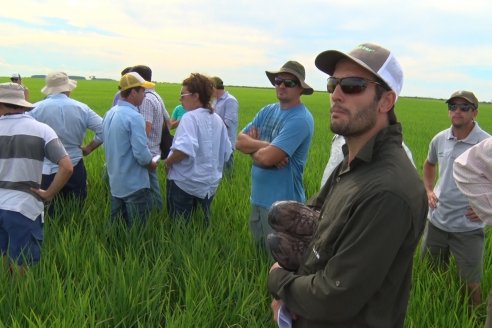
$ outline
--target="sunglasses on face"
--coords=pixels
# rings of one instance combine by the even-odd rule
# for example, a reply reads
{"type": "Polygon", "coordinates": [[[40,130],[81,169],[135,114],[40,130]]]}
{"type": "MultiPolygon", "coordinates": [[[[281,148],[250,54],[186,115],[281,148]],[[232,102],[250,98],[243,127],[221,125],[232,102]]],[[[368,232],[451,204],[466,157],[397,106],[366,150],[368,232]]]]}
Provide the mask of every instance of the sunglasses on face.
{"type": "Polygon", "coordinates": [[[475,109],[475,106],[469,103],[455,104],[457,103],[448,103],[448,110],[453,112],[455,111],[459,108],[462,112],[467,112],[475,109]]]}
{"type": "Polygon", "coordinates": [[[338,84],[342,90],[344,94],[358,94],[363,92],[367,87],[369,83],[373,83],[382,86],[384,89],[384,86],[379,82],[359,77],[348,77],[342,78],[328,77],[327,88],[328,93],[333,93],[338,84]]]}
{"type": "Polygon", "coordinates": [[[180,94],[179,99],[181,100],[186,96],[192,95],[194,93],[182,93],[184,94],[180,94]]]}
{"type": "Polygon", "coordinates": [[[279,86],[283,83],[285,87],[289,88],[293,88],[299,85],[299,81],[292,79],[283,79],[279,77],[275,77],[274,81],[274,85],[279,86]]]}

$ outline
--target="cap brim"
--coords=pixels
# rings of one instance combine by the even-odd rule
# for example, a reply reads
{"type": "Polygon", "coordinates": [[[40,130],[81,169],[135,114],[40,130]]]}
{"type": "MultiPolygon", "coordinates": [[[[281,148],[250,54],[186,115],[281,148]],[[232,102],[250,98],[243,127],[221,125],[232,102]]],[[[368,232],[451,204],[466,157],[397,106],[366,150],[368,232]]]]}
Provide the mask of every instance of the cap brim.
{"type": "Polygon", "coordinates": [[[326,73],[331,76],[333,75],[335,69],[337,64],[341,59],[345,59],[350,61],[373,74],[389,89],[391,89],[387,84],[387,82],[376,72],[366,64],[360,60],[347,54],[341,52],[336,50],[329,50],[321,53],[316,57],[315,62],[315,66],[320,70],[326,73]]]}
{"type": "Polygon", "coordinates": [[[150,81],[145,81],[142,86],[143,87],[147,89],[149,88],[153,88],[155,87],[155,83],[149,82],[150,81]]]}
{"type": "Polygon", "coordinates": [[[301,86],[303,90],[302,94],[306,95],[310,95],[313,94],[314,90],[299,77],[297,73],[293,71],[288,69],[283,69],[285,70],[277,71],[265,71],[266,74],[272,85],[275,85],[274,82],[276,76],[281,73],[288,73],[294,75],[300,82],[301,86]]]}

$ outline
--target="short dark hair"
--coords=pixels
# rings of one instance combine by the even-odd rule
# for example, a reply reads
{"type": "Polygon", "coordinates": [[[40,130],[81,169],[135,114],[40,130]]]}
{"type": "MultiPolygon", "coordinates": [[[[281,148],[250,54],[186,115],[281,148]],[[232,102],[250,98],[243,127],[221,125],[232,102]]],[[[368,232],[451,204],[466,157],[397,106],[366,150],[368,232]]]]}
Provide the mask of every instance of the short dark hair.
{"type": "Polygon", "coordinates": [[[136,72],[145,80],[151,82],[152,80],[152,71],[150,68],[150,67],[143,65],[138,65],[131,68],[131,72],[136,72]]]}
{"type": "Polygon", "coordinates": [[[121,76],[122,76],[130,72],[132,68],[133,67],[128,67],[124,68],[121,72],[121,76]]]}
{"type": "Polygon", "coordinates": [[[132,90],[136,90],[138,92],[141,90],[139,89],[144,89],[143,87],[139,86],[135,87],[134,87],[121,91],[120,92],[120,97],[125,98],[126,98],[130,95],[132,90]]]}
{"type": "Polygon", "coordinates": [[[9,103],[4,103],[0,102],[0,105],[2,105],[10,109],[13,109],[17,110],[22,109],[27,110],[27,108],[22,106],[17,105],[9,103]]]}

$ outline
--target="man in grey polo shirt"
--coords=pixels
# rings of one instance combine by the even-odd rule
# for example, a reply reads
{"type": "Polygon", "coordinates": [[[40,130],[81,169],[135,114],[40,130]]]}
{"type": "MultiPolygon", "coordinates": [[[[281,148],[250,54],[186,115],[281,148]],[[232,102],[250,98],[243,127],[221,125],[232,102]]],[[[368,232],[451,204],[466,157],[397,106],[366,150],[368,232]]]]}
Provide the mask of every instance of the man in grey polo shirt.
{"type": "Polygon", "coordinates": [[[487,132],[483,131],[475,120],[478,113],[478,100],[471,91],[455,91],[446,102],[448,106],[448,113],[452,126],[436,135],[430,143],[428,155],[423,168],[423,178],[428,198],[429,207],[428,222],[424,236],[422,255],[429,255],[431,265],[447,266],[451,252],[455,257],[460,277],[465,281],[472,306],[481,304],[480,285],[483,257],[484,225],[469,205],[468,201],[457,187],[452,173],[454,160],[469,148],[490,136],[487,132]],[[437,164],[439,164],[439,177],[434,187],[437,170],[437,164]]]}

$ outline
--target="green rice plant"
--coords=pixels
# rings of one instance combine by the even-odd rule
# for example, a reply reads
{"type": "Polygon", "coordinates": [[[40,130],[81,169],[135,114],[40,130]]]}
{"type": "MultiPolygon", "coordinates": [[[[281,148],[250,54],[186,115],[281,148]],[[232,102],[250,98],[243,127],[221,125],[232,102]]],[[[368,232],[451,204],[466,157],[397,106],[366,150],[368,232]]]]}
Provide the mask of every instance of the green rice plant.
{"type": "MultiPolygon", "coordinates": [[[[129,230],[122,224],[109,224],[110,196],[107,181],[103,178],[104,152],[102,147],[84,159],[88,175],[88,200],[81,211],[72,203],[66,203],[55,218],[46,218],[42,258],[39,264],[30,268],[24,277],[8,274],[5,267],[0,275],[0,327],[165,327],[274,327],[266,285],[271,260],[254,245],[249,230],[251,158],[236,151],[233,175],[221,182],[212,204],[212,218],[209,226],[205,228],[199,213],[188,223],[171,220],[165,212],[153,211],[146,225],[129,230]]],[[[453,261],[447,271],[431,271],[417,250],[414,261],[413,280],[405,327],[474,327],[483,325],[485,318],[485,306],[473,310],[468,307],[453,261]]],[[[396,113],[402,124],[405,142],[412,150],[417,170],[421,172],[431,137],[450,125],[444,100],[401,97],[396,107],[396,113]]],[[[329,95],[325,92],[316,92],[311,96],[302,97],[316,121],[313,140],[304,174],[306,194],[311,198],[319,189],[320,179],[328,158],[332,134],[329,128],[329,95]]],[[[71,97],[86,103],[102,116],[110,107],[118,81],[79,81],[71,97]]],[[[238,98],[240,105],[239,128],[244,127],[264,105],[277,101],[273,88],[228,87],[229,91],[238,98]]],[[[169,113],[178,103],[179,83],[157,83],[157,90],[164,99],[169,113]]],[[[483,285],[484,298],[491,288],[492,274],[490,230],[486,234],[483,285]]],[[[480,104],[478,121],[482,128],[492,132],[492,104],[480,104]]],[[[44,98],[40,91],[45,80],[25,78],[33,103],[44,98]]],[[[163,195],[165,195],[165,173],[160,166],[158,173],[163,195]]],[[[86,143],[94,136],[88,132],[86,143]]]]}

